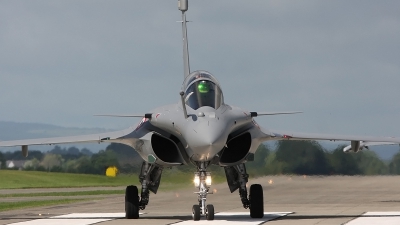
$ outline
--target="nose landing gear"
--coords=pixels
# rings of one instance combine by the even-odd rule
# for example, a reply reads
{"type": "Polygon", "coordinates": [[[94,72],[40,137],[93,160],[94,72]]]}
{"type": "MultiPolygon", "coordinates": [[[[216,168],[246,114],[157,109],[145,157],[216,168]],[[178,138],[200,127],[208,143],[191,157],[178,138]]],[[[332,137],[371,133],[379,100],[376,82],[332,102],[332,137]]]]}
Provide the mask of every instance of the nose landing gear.
{"type": "Polygon", "coordinates": [[[209,164],[209,162],[197,162],[197,171],[199,171],[195,173],[194,181],[195,185],[199,190],[198,192],[195,192],[195,194],[198,194],[198,205],[193,205],[192,210],[192,216],[194,221],[196,221],[200,220],[201,215],[205,216],[207,220],[214,220],[214,206],[210,204],[206,206],[206,202],[207,194],[213,194],[208,192],[211,185],[211,174],[210,172],[206,172],[206,169],[209,164]]]}

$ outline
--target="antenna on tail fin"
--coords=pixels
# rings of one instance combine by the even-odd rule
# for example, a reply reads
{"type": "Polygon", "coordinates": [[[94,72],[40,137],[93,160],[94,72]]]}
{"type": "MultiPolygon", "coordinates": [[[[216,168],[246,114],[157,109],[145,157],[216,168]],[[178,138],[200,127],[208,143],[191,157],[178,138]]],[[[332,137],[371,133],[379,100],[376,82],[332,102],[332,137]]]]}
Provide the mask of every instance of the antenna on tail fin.
{"type": "Polygon", "coordinates": [[[189,55],[188,49],[187,30],[187,24],[186,15],[185,13],[188,9],[188,0],[178,0],[178,7],[181,12],[182,10],[182,25],[183,45],[183,53],[184,73],[184,78],[185,78],[190,74],[189,55]]]}

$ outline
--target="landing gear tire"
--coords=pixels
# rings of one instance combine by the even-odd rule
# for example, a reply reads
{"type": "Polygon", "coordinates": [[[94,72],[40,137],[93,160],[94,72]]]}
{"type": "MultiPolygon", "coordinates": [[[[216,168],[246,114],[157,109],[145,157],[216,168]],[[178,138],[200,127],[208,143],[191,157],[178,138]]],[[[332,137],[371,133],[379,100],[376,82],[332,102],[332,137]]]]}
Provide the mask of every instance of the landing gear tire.
{"type": "Polygon", "coordinates": [[[263,218],[264,214],[264,209],[263,194],[263,190],[261,185],[259,184],[254,184],[250,186],[250,192],[249,196],[250,206],[250,214],[251,218],[263,218]]]}
{"type": "Polygon", "coordinates": [[[214,220],[214,206],[210,204],[206,206],[206,219],[209,220],[214,220]]]}
{"type": "Polygon", "coordinates": [[[138,190],[136,186],[132,186],[132,185],[126,187],[125,198],[125,206],[126,218],[129,219],[138,219],[139,217],[139,203],[138,190]]]}
{"type": "Polygon", "coordinates": [[[193,205],[192,210],[192,216],[194,221],[199,221],[200,219],[200,206],[198,205],[193,205]]]}

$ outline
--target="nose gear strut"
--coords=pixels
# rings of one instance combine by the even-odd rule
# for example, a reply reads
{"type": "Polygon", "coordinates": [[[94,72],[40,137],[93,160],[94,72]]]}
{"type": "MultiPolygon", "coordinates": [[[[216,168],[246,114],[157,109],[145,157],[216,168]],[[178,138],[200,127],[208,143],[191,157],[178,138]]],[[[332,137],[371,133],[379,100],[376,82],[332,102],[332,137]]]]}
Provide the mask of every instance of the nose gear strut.
{"type": "Polygon", "coordinates": [[[211,183],[211,174],[210,172],[206,172],[207,170],[207,166],[211,163],[209,162],[196,162],[197,166],[197,171],[195,174],[195,178],[194,180],[195,186],[199,188],[199,191],[194,193],[199,195],[198,196],[198,205],[193,205],[192,210],[192,216],[194,221],[200,220],[200,216],[203,215],[205,216],[207,220],[213,220],[214,218],[214,206],[210,204],[206,205],[207,194],[213,194],[212,192],[210,193],[209,191],[211,183]]]}

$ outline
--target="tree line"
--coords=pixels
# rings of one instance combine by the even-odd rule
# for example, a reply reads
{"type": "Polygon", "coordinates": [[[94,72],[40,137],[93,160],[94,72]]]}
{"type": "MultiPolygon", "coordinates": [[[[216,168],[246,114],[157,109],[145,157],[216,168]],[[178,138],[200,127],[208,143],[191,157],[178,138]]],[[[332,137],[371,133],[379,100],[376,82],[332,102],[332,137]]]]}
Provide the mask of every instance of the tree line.
{"type": "Polygon", "coordinates": [[[377,175],[400,174],[400,152],[394,155],[389,162],[384,162],[373,152],[369,150],[363,150],[357,153],[343,153],[344,144],[330,151],[326,150],[316,141],[293,141],[283,140],[277,142],[274,151],[267,145],[260,145],[255,155],[255,161],[247,163],[248,170],[253,174],[262,175],[290,174],[307,175],[377,175]]]}
{"type": "MultiPolygon", "coordinates": [[[[329,151],[325,149],[316,141],[290,141],[285,140],[276,142],[274,150],[268,145],[261,144],[255,154],[254,161],[250,162],[246,164],[249,173],[256,176],[267,175],[292,174],[307,175],[371,175],[400,174],[400,152],[394,155],[392,159],[388,162],[384,162],[373,152],[368,150],[364,150],[357,153],[343,153],[343,146],[339,146],[335,149],[329,151]]],[[[23,169],[28,170],[55,172],[81,173],[92,174],[104,174],[106,168],[110,166],[116,166],[121,173],[136,173],[139,171],[142,159],[131,147],[121,144],[112,143],[104,150],[94,153],[87,149],[79,149],[74,147],[68,148],[63,148],[56,146],[50,151],[45,153],[38,151],[30,151],[27,159],[22,156],[20,151],[0,153],[1,168],[5,168],[5,160],[26,160],[23,169]]],[[[193,172],[195,169],[188,166],[182,166],[177,169],[186,172],[193,172]]],[[[209,168],[214,172],[222,172],[221,168],[214,166],[209,168]]]]}
{"type": "Polygon", "coordinates": [[[23,157],[20,151],[1,153],[0,151],[0,161],[4,161],[1,163],[3,169],[5,168],[5,160],[26,160],[23,166],[23,170],[27,170],[55,172],[77,173],[90,174],[104,174],[106,169],[110,166],[115,166],[123,173],[133,173],[138,171],[140,163],[139,155],[130,147],[125,145],[113,143],[107,146],[106,150],[102,150],[97,153],[93,153],[89,150],[85,148],[83,149],[79,149],[75,147],[65,148],[61,148],[60,146],[56,146],[51,150],[47,152],[35,151],[36,150],[29,151],[27,158],[23,157]]]}

